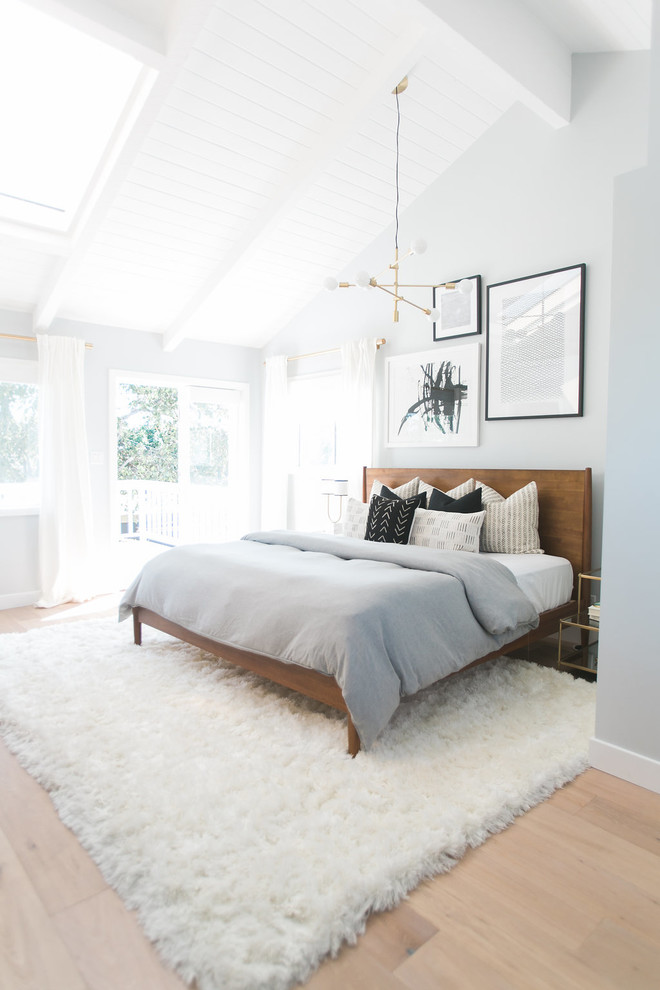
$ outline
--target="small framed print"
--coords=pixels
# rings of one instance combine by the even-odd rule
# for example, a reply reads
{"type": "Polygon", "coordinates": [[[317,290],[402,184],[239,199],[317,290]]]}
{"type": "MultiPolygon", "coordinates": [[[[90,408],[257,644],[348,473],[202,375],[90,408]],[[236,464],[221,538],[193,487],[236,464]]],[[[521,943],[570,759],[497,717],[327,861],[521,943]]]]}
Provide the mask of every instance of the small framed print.
{"type": "Polygon", "coordinates": [[[479,369],[480,343],[474,342],[465,345],[455,344],[425,352],[389,358],[387,368],[387,392],[388,416],[387,445],[391,447],[436,446],[458,447],[478,445],[479,403],[479,369]]]}
{"type": "Polygon", "coordinates": [[[487,286],[486,420],[581,416],[583,411],[584,294],[586,264],[573,266],[487,286]]]}
{"type": "Polygon", "coordinates": [[[433,308],[439,311],[439,319],[433,323],[433,340],[437,341],[480,334],[481,330],[481,275],[475,275],[466,278],[453,280],[447,283],[433,287],[433,308]],[[447,288],[451,284],[455,288],[447,288]]]}

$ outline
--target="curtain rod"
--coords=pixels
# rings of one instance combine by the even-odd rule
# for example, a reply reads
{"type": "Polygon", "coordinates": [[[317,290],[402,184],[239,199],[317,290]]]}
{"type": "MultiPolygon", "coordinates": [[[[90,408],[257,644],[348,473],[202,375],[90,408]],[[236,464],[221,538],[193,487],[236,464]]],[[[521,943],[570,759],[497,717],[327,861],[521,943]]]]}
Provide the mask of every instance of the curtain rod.
{"type": "MultiPolygon", "coordinates": [[[[6,333],[0,333],[0,338],[7,339],[12,339],[28,341],[36,342],[37,338],[34,336],[30,336],[14,334],[6,333]]],[[[93,344],[85,342],[85,347],[89,349],[93,349],[93,344]]]]}
{"type": "MultiPolygon", "coordinates": [[[[335,353],[337,353],[342,349],[339,347],[297,355],[287,357],[287,361],[295,361],[335,353]]],[[[376,342],[377,350],[387,342],[385,338],[379,338],[376,342]]]]}

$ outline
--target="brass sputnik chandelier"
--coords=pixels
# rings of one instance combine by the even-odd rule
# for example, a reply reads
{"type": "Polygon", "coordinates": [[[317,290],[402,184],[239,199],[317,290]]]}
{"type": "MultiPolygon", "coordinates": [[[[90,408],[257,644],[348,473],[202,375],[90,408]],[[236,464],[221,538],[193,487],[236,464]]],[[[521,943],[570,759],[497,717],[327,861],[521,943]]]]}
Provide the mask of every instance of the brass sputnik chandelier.
{"type": "Polygon", "coordinates": [[[459,291],[468,295],[472,290],[472,283],[468,278],[460,281],[435,284],[404,284],[399,282],[399,267],[401,262],[413,255],[423,254],[427,248],[425,240],[421,238],[414,239],[407,253],[400,258],[398,238],[399,230],[399,147],[400,116],[399,94],[406,90],[409,78],[405,77],[393,90],[396,102],[397,119],[396,132],[395,177],[395,218],[394,261],[385,269],[374,277],[364,270],[356,273],[354,282],[339,281],[332,277],[327,277],[324,281],[325,288],[330,291],[340,288],[358,287],[364,289],[376,288],[392,296],[394,300],[393,321],[399,322],[399,303],[404,303],[424,313],[432,323],[440,319],[440,310],[419,305],[401,294],[401,289],[427,289],[431,290],[441,288],[459,291]],[[393,272],[394,282],[383,283],[379,280],[389,272],[393,272]]]}

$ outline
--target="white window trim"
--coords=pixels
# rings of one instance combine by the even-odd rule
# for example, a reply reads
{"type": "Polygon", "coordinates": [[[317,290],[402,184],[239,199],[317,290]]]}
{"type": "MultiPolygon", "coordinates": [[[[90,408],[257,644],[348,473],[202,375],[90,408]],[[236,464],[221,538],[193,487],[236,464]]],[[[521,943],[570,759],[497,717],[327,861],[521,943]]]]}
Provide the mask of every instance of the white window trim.
{"type": "MultiPolygon", "coordinates": [[[[12,382],[38,385],[38,361],[34,359],[12,358],[0,357],[0,381],[12,382]]],[[[30,504],[28,505],[4,507],[0,505],[0,517],[25,516],[34,516],[39,515],[39,504],[30,504]]]]}

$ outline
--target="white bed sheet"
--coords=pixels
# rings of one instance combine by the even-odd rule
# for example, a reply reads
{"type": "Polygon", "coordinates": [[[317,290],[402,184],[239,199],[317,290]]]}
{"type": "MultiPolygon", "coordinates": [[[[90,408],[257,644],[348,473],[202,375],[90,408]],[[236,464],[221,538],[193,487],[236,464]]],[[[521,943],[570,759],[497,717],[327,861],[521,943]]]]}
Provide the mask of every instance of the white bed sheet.
{"type": "Polygon", "coordinates": [[[490,553],[485,556],[501,562],[513,573],[520,588],[532,602],[539,612],[554,608],[570,600],[573,586],[573,572],[570,562],[563,558],[542,554],[516,554],[490,553]]]}

